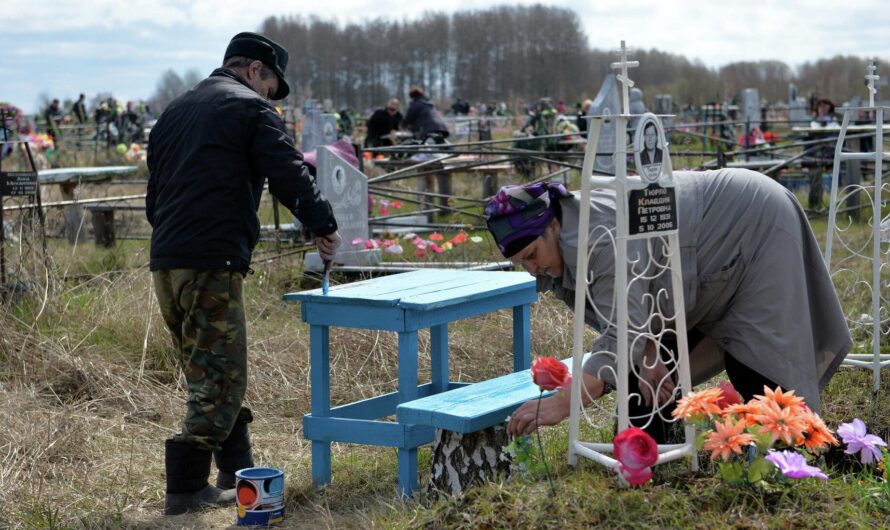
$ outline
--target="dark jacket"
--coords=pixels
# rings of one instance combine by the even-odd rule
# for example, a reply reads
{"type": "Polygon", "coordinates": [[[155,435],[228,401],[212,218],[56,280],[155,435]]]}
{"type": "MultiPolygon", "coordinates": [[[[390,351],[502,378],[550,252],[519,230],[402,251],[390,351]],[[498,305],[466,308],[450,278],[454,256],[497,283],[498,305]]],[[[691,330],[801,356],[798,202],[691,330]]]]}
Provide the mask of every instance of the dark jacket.
{"type": "Polygon", "coordinates": [[[390,115],[385,107],[376,110],[369,119],[367,125],[367,133],[365,147],[376,147],[381,145],[381,139],[386,136],[392,131],[398,129],[402,119],[402,114],[397,111],[394,115],[390,115]]]}
{"type": "Polygon", "coordinates": [[[268,179],[270,192],[318,237],[333,233],[337,227],[330,205],[318,192],[285,126],[272,105],[256,93],[231,70],[219,68],[188,92],[174,100],[164,112],[150,133],[147,160],[150,173],[146,201],[146,214],[152,228],[150,270],[175,268],[247,270],[259,235],[260,224],[257,214],[264,183],[268,179]]]}
{"type": "Polygon", "coordinates": [[[448,136],[449,132],[442,116],[433,103],[427,97],[421,97],[412,101],[402,121],[402,126],[417,133],[422,137],[432,133],[439,133],[444,137],[448,136]]]}

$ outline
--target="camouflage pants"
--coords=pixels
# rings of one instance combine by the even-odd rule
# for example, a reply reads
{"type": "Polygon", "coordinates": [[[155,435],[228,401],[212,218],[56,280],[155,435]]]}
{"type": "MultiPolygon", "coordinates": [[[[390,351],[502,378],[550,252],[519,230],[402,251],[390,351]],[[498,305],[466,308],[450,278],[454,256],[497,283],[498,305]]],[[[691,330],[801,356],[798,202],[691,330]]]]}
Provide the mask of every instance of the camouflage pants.
{"type": "Polygon", "coordinates": [[[164,320],[172,335],[177,352],[177,361],[184,371],[188,386],[187,410],[180,434],[174,436],[174,440],[187,442],[204,450],[214,450],[229,434],[239,414],[246,388],[247,376],[246,325],[244,314],[242,294],[242,274],[234,271],[218,270],[171,269],[153,271],[154,288],[164,320]]]}

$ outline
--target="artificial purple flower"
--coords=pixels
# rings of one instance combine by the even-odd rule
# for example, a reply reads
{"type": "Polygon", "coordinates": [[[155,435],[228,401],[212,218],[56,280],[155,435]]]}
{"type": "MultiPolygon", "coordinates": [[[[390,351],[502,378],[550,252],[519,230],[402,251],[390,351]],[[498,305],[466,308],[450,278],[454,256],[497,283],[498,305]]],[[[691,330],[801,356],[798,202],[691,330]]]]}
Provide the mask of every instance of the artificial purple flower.
{"type": "Polygon", "coordinates": [[[882,454],[878,446],[887,447],[887,444],[878,436],[867,434],[866,427],[862,420],[856,418],[850,423],[845,423],[840,425],[837,430],[837,434],[840,435],[843,441],[848,446],[844,453],[852,455],[860,452],[862,463],[867,465],[871,464],[873,460],[879,462],[882,458],[882,454]]]}
{"type": "Polygon", "coordinates": [[[790,478],[800,479],[803,478],[819,478],[826,481],[828,477],[824,474],[820,468],[808,465],[805,458],[800,454],[794,451],[788,450],[780,451],[770,450],[765,459],[777,466],[784,475],[790,478]]]}

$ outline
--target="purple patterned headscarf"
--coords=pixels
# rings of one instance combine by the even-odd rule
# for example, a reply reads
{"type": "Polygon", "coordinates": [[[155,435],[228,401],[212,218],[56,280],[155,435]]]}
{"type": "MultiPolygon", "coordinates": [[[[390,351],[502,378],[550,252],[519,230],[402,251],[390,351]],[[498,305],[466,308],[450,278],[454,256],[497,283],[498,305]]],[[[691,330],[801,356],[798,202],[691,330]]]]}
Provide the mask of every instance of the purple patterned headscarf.
{"type": "Polygon", "coordinates": [[[543,234],[555,215],[555,200],[571,195],[562,184],[545,182],[524,186],[503,186],[491,201],[487,203],[483,212],[488,216],[487,221],[488,228],[494,237],[502,254],[508,259],[543,234]]]}

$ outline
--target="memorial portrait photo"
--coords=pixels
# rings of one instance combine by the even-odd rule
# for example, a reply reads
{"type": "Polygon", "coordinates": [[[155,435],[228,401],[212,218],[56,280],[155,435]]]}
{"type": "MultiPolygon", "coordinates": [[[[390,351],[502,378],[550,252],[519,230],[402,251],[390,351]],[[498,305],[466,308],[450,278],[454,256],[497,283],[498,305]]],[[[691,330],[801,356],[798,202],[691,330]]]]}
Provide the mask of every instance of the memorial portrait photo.
{"type": "Polygon", "coordinates": [[[653,118],[648,118],[644,117],[639,124],[634,143],[635,159],[638,171],[643,178],[649,182],[655,182],[661,172],[662,158],[663,154],[662,135],[659,131],[658,122],[653,118]]]}

